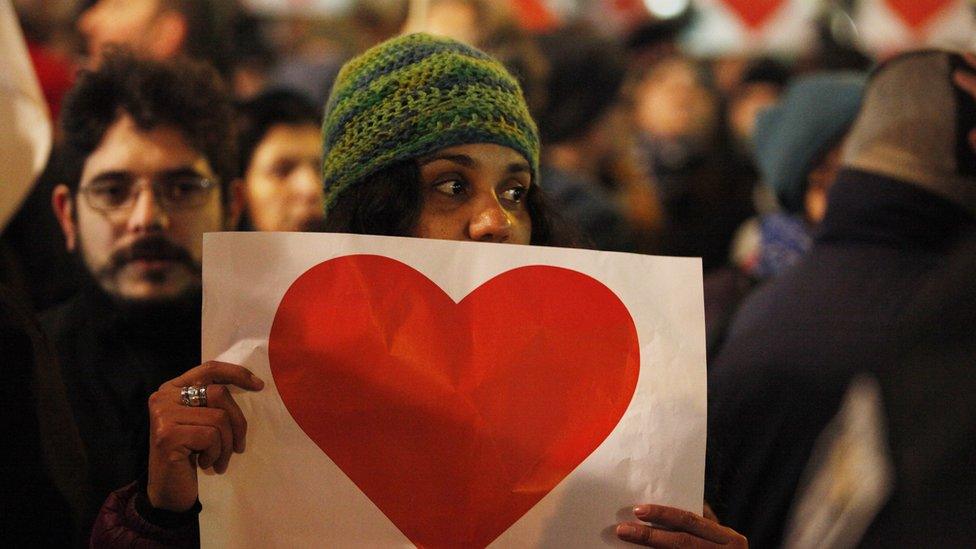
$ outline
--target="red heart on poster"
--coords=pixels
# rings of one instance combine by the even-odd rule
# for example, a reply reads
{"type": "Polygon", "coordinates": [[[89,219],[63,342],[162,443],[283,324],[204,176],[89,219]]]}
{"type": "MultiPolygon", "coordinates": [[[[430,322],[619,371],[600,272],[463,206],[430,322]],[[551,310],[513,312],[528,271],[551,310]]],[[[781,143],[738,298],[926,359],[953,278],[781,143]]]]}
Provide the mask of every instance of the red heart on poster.
{"type": "Polygon", "coordinates": [[[889,7],[898,14],[901,19],[913,30],[919,30],[927,24],[932,17],[950,5],[955,3],[955,0],[886,0],[889,7]]]}
{"type": "Polygon", "coordinates": [[[595,450],[616,426],[633,397],[639,370],[639,344],[632,317],[618,297],[598,280],[568,269],[548,266],[528,266],[507,271],[489,280],[456,303],[426,276],[396,260],[374,255],[352,255],[326,261],[306,271],[289,287],[276,312],[269,340],[270,368],[283,402],[299,426],[415,545],[425,547],[485,547],[511,526],[595,450]]]}
{"type": "Polygon", "coordinates": [[[782,6],[786,4],[787,0],[722,0],[745,24],[749,28],[754,30],[763,26],[782,6]]]}

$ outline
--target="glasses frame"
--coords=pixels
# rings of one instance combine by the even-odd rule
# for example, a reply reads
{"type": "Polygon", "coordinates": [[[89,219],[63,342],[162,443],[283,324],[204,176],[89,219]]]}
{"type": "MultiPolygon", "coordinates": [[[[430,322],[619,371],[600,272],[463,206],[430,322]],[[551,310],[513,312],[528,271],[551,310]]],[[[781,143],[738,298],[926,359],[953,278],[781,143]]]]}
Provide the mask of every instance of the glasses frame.
{"type": "Polygon", "coordinates": [[[184,203],[174,202],[166,196],[163,188],[168,182],[155,179],[144,179],[135,181],[130,184],[128,197],[119,206],[111,206],[99,205],[93,197],[92,193],[97,184],[90,184],[82,186],[78,189],[78,193],[84,195],[87,205],[92,209],[102,213],[113,213],[131,210],[135,205],[138,197],[144,188],[148,187],[156,200],[166,212],[193,210],[204,206],[209,199],[214,188],[218,186],[217,181],[213,178],[200,175],[196,176],[203,191],[200,195],[199,203],[184,203]]]}

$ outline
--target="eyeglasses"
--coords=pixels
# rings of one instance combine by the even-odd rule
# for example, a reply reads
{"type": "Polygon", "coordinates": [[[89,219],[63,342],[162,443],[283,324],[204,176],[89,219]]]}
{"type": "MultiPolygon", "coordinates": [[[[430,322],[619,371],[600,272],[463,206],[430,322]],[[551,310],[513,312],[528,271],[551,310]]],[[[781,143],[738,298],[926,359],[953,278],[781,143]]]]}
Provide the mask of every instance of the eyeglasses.
{"type": "MultiPolygon", "coordinates": [[[[149,184],[154,195],[164,209],[172,211],[198,208],[207,203],[216,182],[197,174],[181,173],[167,175],[150,181],[149,184]]],[[[78,190],[84,196],[90,208],[103,212],[126,210],[132,208],[145,183],[141,184],[126,174],[101,176],[78,190]]]]}

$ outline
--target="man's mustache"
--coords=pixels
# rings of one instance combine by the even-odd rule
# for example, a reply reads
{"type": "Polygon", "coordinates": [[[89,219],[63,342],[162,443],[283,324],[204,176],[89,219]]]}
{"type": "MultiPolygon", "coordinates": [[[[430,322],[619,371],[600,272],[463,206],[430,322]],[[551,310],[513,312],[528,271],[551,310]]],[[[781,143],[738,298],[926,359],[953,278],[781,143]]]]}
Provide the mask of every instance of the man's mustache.
{"type": "Polygon", "coordinates": [[[155,260],[172,261],[182,263],[197,273],[200,269],[200,266],[192,257],[186,249],[175,244],[161,236],[148,236],[134,242],[126,247],[115,251],[110,258],[108,265],[109,270],[117,272],[133,261],[144,260],[151,261],[155,260]]]}

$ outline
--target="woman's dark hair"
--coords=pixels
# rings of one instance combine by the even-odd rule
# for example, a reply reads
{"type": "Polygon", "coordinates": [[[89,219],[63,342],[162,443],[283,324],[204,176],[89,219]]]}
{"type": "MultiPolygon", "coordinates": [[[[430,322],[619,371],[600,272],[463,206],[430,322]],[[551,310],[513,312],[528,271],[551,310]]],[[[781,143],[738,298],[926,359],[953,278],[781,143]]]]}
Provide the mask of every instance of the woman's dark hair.
{"type": "Polygon", "coordinates": [[[358,183],[350,186],[337,197],[320,228],[323,232],[333,232],[390,236],[409,236],[418,221],[422,204],[419,169],[413,161],[407,161],[396,164],[378,172],[358,183]]]}
{"type": "MultiPolygon", "coordinates": [[[[419,168],[415,161],[405,161],[378,172],[342,192],[329,210],[325,220],[316,225],[313,229],[330,232],[392,236],[411,236],[418,222],[422,206],[421,180],[419,168]]],[[[579,242],[570,227],[551,211],[544,191],[538,184],[530,186],[526,196],[526,204],[532,225],[531,245],[575,247],[579,242]]]]}

